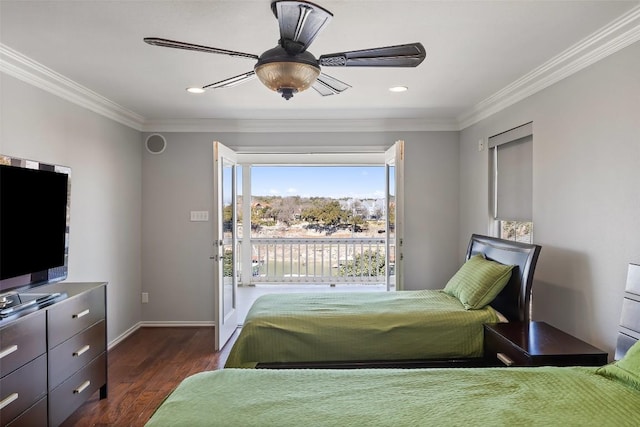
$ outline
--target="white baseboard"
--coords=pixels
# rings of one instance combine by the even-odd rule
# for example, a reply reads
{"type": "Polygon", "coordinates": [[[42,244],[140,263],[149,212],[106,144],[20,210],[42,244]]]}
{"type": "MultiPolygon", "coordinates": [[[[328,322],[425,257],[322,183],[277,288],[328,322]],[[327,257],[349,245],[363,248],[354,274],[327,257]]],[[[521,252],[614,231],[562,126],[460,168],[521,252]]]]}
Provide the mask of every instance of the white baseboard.
{"type": "Polygon", "coordinates": [[[108,344],[107,350],[110,350],[129,336],[142,327],[215,327],[215,321],[143,321],[137,323],[108,344]]]}
{"type": "Polygon", "coordinates": [[[140,323],[140,327],[196,327],[215,326],[215,321],[144,321],[140,323]]]}
{"type": "Polygon", "coordinates": [[[109,343],[108,342],[107,350],[110,350],[130,335],[140,328],[141,324],[141,322],[139,322],[127,330],[115,339],[109,343]]]}

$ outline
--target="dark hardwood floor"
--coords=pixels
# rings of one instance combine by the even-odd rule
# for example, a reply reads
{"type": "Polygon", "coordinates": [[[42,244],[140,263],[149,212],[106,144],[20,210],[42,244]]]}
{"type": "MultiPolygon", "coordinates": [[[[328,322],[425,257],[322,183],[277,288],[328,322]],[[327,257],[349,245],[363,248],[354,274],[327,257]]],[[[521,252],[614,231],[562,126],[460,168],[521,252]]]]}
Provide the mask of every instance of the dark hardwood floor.
{"type": "Polygon", "coordinates": [[[197,372],[220,369],[223,367],[237,332],[220,352],[214,352],[214,327],[190,327],[186,328],[140,328],[108,352],[108,398],[100,400],[97,392],[64,423],[62,427],[78,427],[99,426],[128,427],[143,426],[168,394],[186,377],[197,372]]]}

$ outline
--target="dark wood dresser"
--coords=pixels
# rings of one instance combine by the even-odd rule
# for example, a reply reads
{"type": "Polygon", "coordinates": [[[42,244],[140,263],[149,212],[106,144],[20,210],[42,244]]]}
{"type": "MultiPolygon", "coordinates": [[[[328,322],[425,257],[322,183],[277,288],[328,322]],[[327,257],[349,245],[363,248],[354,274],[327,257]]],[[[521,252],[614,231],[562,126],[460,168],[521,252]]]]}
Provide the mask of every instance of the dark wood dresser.
{"type": "Polygon", "coordinates": [[[607,363],[608,353],[595,347],[544,322],[509,322],[509,323],[484,324],[484,355],[487,362],[490,366],[600,366],[607,363]]]}
{"type": "Polygon", "coordinates": [[[39,287],[32,292],[41,293],[66,293],[68,298],[43,308],[22,314],[15,318],[0,320],[0,426],[58,426],[96,391],[100,389],[100,398],[106,398],[107,391],[106,283],[60,283],[39,287]]]}

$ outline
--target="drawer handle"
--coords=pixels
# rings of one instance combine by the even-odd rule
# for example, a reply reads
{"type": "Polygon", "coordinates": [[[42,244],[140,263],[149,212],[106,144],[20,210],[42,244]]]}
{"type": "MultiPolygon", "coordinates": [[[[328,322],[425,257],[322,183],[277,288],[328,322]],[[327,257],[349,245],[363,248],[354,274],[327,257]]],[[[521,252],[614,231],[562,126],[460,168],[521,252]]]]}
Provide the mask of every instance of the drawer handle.
{"type": "Polygon", "coordinates": [[[506,355],[503,353],[497,353],[496,356],[503,364],[507,366],[511,366],[514,365],[514,361],[506,355]]]}
{"type": "Polygon", "coordinates": [[[1,359],[18,350],[18,345],[13,345],[1,351],[0,352],[0,359],[1,359]]]}
{"type": "Polygon", "coordinates": [[[90,313],[90,310],[88,309],[86,309],[81,312],[73,315],[72,314],[72,318],[80,318],[90,313]]]}
{"type": "Polygon", "coordinates": [[[77,388],[73,390],[73,393],[76,394],[82,393],[90,384],[90,381],[88,380],[81,385],[77,388]]]}
{"type": "Polygon", "coordinates": [[[90,345],[86,345],[81,348],[73,353],[73,357],[77,357],[81,355],[90,349],[90,345]]]}
{"type": "Polygon", "coordinates": [[[1,401],[0,402],[0,411],[14,401],[18,399],[19,396],[18,393],[13,393],[1,401]]]}

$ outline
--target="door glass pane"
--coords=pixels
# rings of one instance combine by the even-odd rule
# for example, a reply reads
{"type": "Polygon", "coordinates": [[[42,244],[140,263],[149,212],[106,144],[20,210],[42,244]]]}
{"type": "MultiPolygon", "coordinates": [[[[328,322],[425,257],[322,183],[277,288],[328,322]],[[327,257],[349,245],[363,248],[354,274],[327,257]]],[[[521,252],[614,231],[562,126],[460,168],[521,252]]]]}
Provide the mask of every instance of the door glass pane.
{"type": "Polygon", "coordinates": [[[225,160],[222,175],[223,224],[223,239],[222,252],[224,256],[223,261],[223,287],[222,291],[223,305],[223,314],[224,318],[235,309],[235,296],[233,290],[233,280],[235,272],[235,259],[233,247],[235,230],[234,229],[236,211],[233,202],[233,194],[235,165],[225,160]]]}
{"type": "Polygon", "coordinates": [[[242,276],[243,267],[242,244],[243,240],[243,190],[242,182],[243,169],[242,165],[236,165],[236,225],[235,229],[236,237],[236,247],[235,253],[237,282],[242,283],[244,279],[242,276]]]}
{"type": "Polygon", "coordinates": [[[395,167],[392,163],[387,166],[388,194],[387,198],[388,202],[385,213],[388,226],[388,236],[389,254],[388,258],[389,262],[387,274],[389,278],[388,289],[392,291],[395,287],[395,270],[396,248],[396,233],[395,229],[396,213],[396,202],[395,191],[396,187],[395,180],[395,167]]]}

